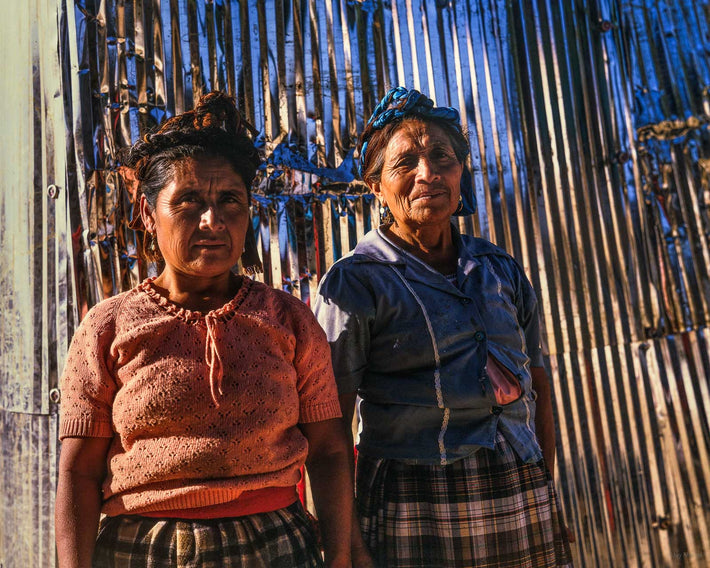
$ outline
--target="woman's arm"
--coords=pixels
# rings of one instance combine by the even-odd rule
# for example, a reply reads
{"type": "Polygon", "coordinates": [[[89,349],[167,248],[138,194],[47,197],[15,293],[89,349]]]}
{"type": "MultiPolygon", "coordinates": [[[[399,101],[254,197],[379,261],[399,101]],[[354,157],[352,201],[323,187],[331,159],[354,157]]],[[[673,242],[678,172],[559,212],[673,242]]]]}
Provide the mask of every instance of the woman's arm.
{"type": "MultiPolygon", "coordinates": [[[[351,553],[353,566],[359,568],[369,568],[374,566],[371,556],[362,536],[357,508],[353,507],[351,535],[351,553]]],[[[354,443],[352,426],[357,397],[356,393],[342,394],[339,398],[343,418],[348,447],[353,451],[348,452],[349,472],[353,481],[355,477],[354,443]]]]}
{"type": "Polygon", "coordinates": [[[535,421],[536,435],[540,444],[545,462],[550,472],[554,471],[556,451],[556,439],[550,382],[544,367],[531,367],[532,386],[537,395],[536,404],[536,416],[535,421]]]}
{"type": "Polygon", "coordinates": [[[61,448],[55,514],[56,540],[59,568],[90,568],[97,534],[102,500],[101,487],[106,474],[106,459],[111,438],[64,438],[61,448]]]}
{"type": "Polygon", "coordinates": [[[324,421],[300,424],[301,429],[309,444],[309,450],[306,462],[325,552],[325,564],[330,568],[351,566],[351,520],[353,512],[353,490],[352,479],[349,468],[348,448],[342,420],[337,418],[324,421]]]}
{"type": "MultiPolygon", "coordinates": [[[[545,464],[551,475],[554,475],[554,470],[556,454],[556,438],[550,381],[544,367],[531,367],[532,385],[537,394],[536,407],[536,434],[542,450],[545,464]]],[[[575,534],[567,525],[562,523],[563,531],[570,543],[575,542],[575,534]]]]}

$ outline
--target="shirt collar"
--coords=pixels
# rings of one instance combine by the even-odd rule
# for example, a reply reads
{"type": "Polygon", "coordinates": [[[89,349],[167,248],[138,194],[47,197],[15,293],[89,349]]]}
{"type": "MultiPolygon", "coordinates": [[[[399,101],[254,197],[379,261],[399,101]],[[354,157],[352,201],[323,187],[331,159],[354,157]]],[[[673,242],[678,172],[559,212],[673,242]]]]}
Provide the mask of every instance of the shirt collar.
{"type": "Polygon", "coordinates": [[[406,265],[407,261],[397,248],[395,247],[382,236],[379,228],[370,231],[359,241],[351,254],[353,262],[379,262],[389,264],[406,265]]]}
{"type": "MultiPolygon", "coordinates": [[[[390,264],[406,265],[408,261],[407,257],[402,254],[401,250],[384,237],[381,232],[382,226],[368,232],[358,243],[355,248],[349,256],[353,256],[353,262],[365,262],[372,261],[390,264]]],[[[480,264],[479,256],[490,253],[491,244],[481,239],[467,239],[465,243],[458,228],[452,222],[451,227],[454,244],[458,252],[459,268],[467,274],[480,264]]]]}
{"type": "Polygon", "coordinates": [[[476,268],[481,265],[481,261],[479,260],[478,256],[485,253],[479,245],[479,239],[464,241],[457,227],[452,224],[452,236],[458,251],[458,278],[459,286],[462,286],[463,282],[472,272],[476,268]]]}
{"type": "MultiPolygon", "coordinates": [[[[367,233],[359,242],[350,255],[353,262],[375,262],[401,266],[405,269],[404,274],[409,279],[421,282],[457,295],[462,295],[459,290],[441,274],[434,272],[390,242],[381,232],[379,228],[367,233]]],[[[459,286],[468,275],[477,267],[481,265],[478,256],[488,253],[487,247],[480,246],[481,239],[468,239],[464,240],[455,224],[451,224],[453,240],[458,252],[458,276],[459,286]]]]}

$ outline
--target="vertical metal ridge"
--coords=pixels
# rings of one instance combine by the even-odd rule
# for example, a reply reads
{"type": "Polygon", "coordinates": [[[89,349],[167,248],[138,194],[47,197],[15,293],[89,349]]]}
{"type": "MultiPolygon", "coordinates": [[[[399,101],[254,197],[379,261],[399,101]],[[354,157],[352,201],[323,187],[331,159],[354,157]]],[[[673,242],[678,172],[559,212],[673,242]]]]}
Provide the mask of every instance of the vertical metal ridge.
{"type": "Polygon", "coordinates": [[[297,139],[297,147],[302,155],[308,155],[309,142],[307,117],[309,110],[307,103],[306,64],[306,57],[307,47],[305,43],[304,28],[307,29],[307,21],[303,17],[304,12],[302,6],[307,0],[294,0],[291,9],[291,16],[293,28],[293,39],[292,43],[293,53],[293,92],[294,100],[293,107],[294,111],[292,116],[293,126],[290,130],[290,135],[297,139]]]}
{"type": "Polygon", "coordinates": [[[325,131],[325,101],[323,95],[321,64],[319,56],[320,52],[321,37],[316,10],[316,0],[308,0],[308,36],[310,37],[309,54],[312,64],[306,68],[307,85],[312,86],[307,92],[307,100],[310,104],[312,109],[312,119],[309,123],[308,136],[310,147],[308,155],[309,160],[319,166],[327,166],[327,159],[325,131]],[[308,93],[312,93],[312,97],[308,93]]]}
{"type": "MultiPolygon", "coordinates": [[[[327,46],[321,45],[321,50],[326,50],[327,56],[328,80],[324,88],[325,101],[330,100],[330,108],[326,110],[325,115],[330,133],[330,142],[326,142],[327,163],[331,168],[339,165],[343,147],[341,120],[341,106],[340,95],[342,91],[338,57],[341,45],[336,44],[337,33],[334,27],[334,16],[337,0],[322,0],[325,9],[324,26],[325,35],[321,35],[321,41],[326,40],[327,46]]],[[[326,141],[329,139],[326,131],[326,141]]]]}
{"type": "Polygon", "coordinates": [[[274,0],[273,20],[268,20],[268,26],[267,31],[270,45],[269,50],[270,60],[274,61],[272,72],[276,74],[272,79],[273,84],[272,91],[276,90],[275,103],[276,113],[279,118],[274,122],[278,124],[279,132],[274,134],[279,140],[293,131],[292,127],[293,113],[290,107],[289,92],[293,92],[293,80],[292,76],[294,69],[292,54],[293,39],[292,20],[285,22],[284,0],[274,0]],[[289,64],[287,67],[286,56],[288,46],[289,64]]]}
{"type": "Polygon", "coordinates": [[[184,66],[183,59],[181,37],[180,11],[178,5],[179,0],[170,0],[170,27],[171,47],[172,77],[173,88],[168,91],[173,93],[173,106],[175,114],[180,114],[186,110],[185,103],[184,85],[183,66],[184,66]]]}

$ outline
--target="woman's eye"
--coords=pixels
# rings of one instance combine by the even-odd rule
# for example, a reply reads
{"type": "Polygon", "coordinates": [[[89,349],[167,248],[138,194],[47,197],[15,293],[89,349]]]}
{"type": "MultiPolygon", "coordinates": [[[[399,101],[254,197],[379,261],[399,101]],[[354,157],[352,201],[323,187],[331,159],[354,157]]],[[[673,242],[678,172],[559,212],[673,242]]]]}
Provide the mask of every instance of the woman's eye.
{"type": "Polygon", "coordinates": [[[200,198],[195,194],[184,194],[179,200],[183,203],[196,203],[200,201],[200,198]]]}
{"type": "Polygon", "coordinates": [[[416,163],[416,159],[412,157],[406,157],[401,159],[396,162],[394,167],[397,169],[401,169],[412,168],[416,163]]]}
{"type": "Polygon", "coordinates": [[[450,160],[454,158],[453,154],[444,150],[439,150],[441,151],[436,151],[433,153],[433,157],[435,160],[442,161],[446,161],[450,160]]]}
{"type": "Polygon", "coordinates": [[[240,196],[236,195],[230,195],[232,194],[228,195],[225,195],[222,199],[223,202],[231,204],[238,204],[242,202],[242,200],[240,196]]]}

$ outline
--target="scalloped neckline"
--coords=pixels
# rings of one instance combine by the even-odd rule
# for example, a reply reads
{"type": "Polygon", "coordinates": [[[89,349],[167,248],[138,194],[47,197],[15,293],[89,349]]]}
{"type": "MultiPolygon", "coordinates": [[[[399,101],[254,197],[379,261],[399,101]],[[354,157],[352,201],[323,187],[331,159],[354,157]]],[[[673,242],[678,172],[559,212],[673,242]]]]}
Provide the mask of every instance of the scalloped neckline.
{"type": "Polygon", "coordinates": [[[240,287],[235,296],[227,303],[221,307],[206,313],[187,309],[172,301],[161,294],[156,288],[154,284],[155,277],[149,277],[139,284],[137,288],[144,293],[160,307],[172,315],[185,321],[197,321],[204,320],[208,317],[225,321],[233,316],[246,297],[253,283],[252,279],[242,276],[242,282],[240,287]]]}

